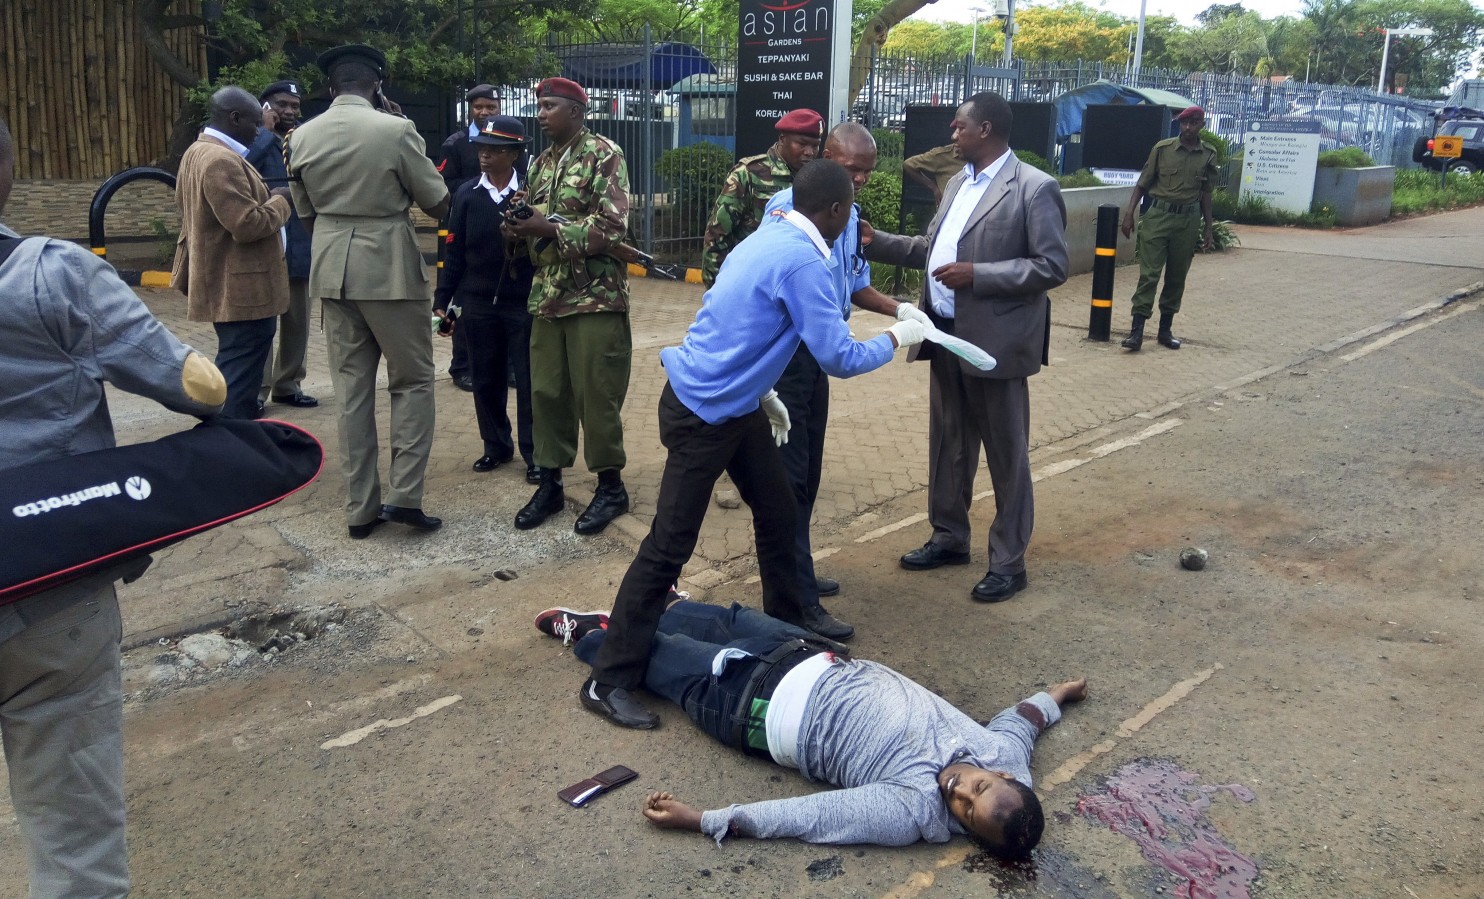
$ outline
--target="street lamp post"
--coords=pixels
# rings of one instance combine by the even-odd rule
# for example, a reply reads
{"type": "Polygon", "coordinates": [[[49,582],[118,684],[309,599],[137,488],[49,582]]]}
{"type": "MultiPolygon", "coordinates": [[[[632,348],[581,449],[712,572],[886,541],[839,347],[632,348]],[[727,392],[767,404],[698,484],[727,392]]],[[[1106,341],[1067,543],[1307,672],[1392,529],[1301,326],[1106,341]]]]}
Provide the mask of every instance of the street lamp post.
{"type": "Polygon", "coordinates": [[[1385,28],[1385,38],[1383,42],[1383,52],[1377,89],[1377,93],[1385,93],[1385,77],[1388,61],[1390,40],[1393,35],[1404,36],[1431,36],[1435,33],[1433,29],[1421,27],[1413,28],[1385,28]]]}
{"type": "Polygon", "coordinates": [[[975,60],[977,65],[977,38],[979,18],[980,14],[984,11],[981,7],[976,6],[971,10],[973,14],[973,28],[971,36],[971,55],[975,60]]]}
{"type": "Polygon", "coordinates": [[[1132,69],[1132,73],[1135,79],[1140,74],[1146,22],[1146,0],[1141,0],[1137,27],[1132,69]]]}

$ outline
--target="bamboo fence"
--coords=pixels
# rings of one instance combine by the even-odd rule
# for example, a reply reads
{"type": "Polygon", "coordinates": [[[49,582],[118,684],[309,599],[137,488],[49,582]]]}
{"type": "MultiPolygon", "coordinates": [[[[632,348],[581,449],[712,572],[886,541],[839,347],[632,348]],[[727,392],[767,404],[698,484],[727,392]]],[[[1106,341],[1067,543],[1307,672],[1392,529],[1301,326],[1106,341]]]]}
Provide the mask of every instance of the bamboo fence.
{"type": "MultiPolygon", "coordinates": [[[[18,179],[87,180],[103,179],[125,168],[162,160],[185,93],[149,55],[136,30],[136,0],[0,0],[0,115],[7,120],[16,142],[18,179]]],[[[205,71],[205,31],[199,27],[166,31],[166,42],[177,55],[197,71],[205,71]]],[[[171,13],[199,12],[198,0],[176,3],[171,13]]]]}

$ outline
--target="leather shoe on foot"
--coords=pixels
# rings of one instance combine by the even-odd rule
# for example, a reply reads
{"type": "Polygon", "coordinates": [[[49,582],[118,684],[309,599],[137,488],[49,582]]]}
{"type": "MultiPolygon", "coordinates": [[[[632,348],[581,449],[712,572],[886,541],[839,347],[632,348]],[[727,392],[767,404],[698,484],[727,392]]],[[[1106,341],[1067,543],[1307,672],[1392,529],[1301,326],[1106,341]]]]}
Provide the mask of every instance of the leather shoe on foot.
{"type": "Polygon", "coordinates": [[[552,471],[543,471],[540,483],[531,500],[518,512],[514,523],[516,528],[524,530],[535,528],[565,507],[565,499],[563,486],[552,471]]]}
{"type": "Polygon", "coordinates": [[[660,719],[624,688],[599,686],[591,677],[583,685],[580,691],[580,698],[583,706],[618,726],[634,729],[651,729],[658,725],[660,719]]]}
{"type": "Polygon", "coordinates": [[[453,383],[460,389],[467,392],[472,392],[474,388],[472,376],[453,377],[453,383]]]}
{"type": "Polygon", "coordinates": [[[442,525],[442,519],[428,516],[419,508],[398,507],[391,505],[383,505],[380,516],[382,520],[406,525],[419,530],[428,531],[438,530],[442,525]]]}
{"type": "Polygon", "coordinates": [[[319,401],[314,397],[301,392],[290,395],[275,395],[270,397],[271,401],[276,404],[281,404],[301,408],[311,408],[319,406],[319,401]]]}
{"type": "Polygon", "coordinates": [[[348,526],[348,535],[350,539],[357,540],[362,540],[368,538],[377,527],[384,523],[383,519],[377,518],[366,524],[348,526]]]}
{"type": "Polygon", "coordinates": [[[803,609],[801,616],[801,623],[803,627],[821,636],[831,640],[844,641],[851,639],[854,635],[855,631],[852,626],[836,618],[821,606],[811,606],[803,609]]]}
{"type": "Polygon", "coordinates": [[[500,458],[490,455],[484,455],[475,461],[472,466],[473,471],[482,473],[488,472],[501,465],[509,461],[513,457],[507,456],[500,458]]]}
{"type": "Polygon", "coordinates": [[[837,595],[840,591],[840,585],[838,581],[832,578],[816,576],[817,595],[821,597],[829,597],[837,595]]]}
{"type": "Polygon", "coordinates": [[[615,518],[629,511],[629,497],[624,486],[619,484],[615,486],[600,486],[596,489],[592,501],[575,522],[574,531],[582,535],[591,535],[599,533],[615,518]]]}
{"type": "Polygon", "coordinates": [[[930,542],[917,549],[904,554],[900,559],[901,567],[908,570],[930,570],[946,565],[963,565],[969,563],[969,551],[951,551],[930,542]]]}
{"type": "Polygon", "coordinates": [[[1027,578],[1024,572],[1012,575],[990,572],[972,588],[971,595],[974,600],[987,603],[995,603],[1007,600],[1027,586],[1027,578]]]}

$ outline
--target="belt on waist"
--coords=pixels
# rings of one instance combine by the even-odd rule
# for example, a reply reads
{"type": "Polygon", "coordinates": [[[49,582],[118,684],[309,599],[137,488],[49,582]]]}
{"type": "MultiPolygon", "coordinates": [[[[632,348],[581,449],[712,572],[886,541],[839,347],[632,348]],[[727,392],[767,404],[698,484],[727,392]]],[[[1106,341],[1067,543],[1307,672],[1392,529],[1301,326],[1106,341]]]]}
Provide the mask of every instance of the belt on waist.
{"type": "Polygon", "coordinates": [[[763,758],[772,758],[767,746],[765,726],[767,704],[779,684],[787,673],[809,658],[827,650],[802,639],[796,639],[780,645],[758,661],[740,698],[739,707],[735,719],[737,744],[745,753],[763,758]]]}
{"type": "Polygon", "coordinates": [[[1189,214],[1201,211],[1199,203],[1183,204],[1174,204],[1163,200],[1155,199],[1151,201],[1151,206],[1173,214],[1189,214]]]}
{"type": "Polygon", "coordinates": [[[388,216],[358,216],[323,213],[318,213],[316,217],[319,221],[342,225],[362,225],[408,223],[410,219],[405,211],[388,216]]]}

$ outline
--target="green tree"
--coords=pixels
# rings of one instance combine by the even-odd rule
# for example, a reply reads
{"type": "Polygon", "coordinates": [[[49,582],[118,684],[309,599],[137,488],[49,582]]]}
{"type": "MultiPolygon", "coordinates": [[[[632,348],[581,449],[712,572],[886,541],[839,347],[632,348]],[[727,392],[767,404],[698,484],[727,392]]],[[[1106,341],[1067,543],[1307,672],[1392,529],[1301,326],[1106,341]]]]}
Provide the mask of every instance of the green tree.
{"type": "Polygon", "coordinates": [[[1187,67],[1200,71],[1225,72],[1252,75],[1260,60],[1269,56],[1266,25],[1260,14],[1244,11],[1216,19],[1210,24],[1176,33],[1170,43],[1170,51],[1187,67]]]}

